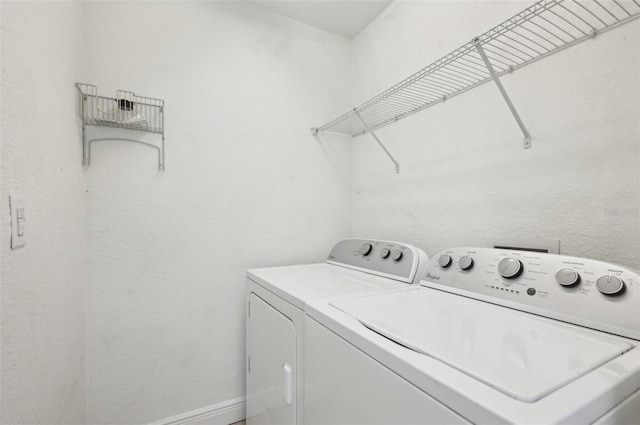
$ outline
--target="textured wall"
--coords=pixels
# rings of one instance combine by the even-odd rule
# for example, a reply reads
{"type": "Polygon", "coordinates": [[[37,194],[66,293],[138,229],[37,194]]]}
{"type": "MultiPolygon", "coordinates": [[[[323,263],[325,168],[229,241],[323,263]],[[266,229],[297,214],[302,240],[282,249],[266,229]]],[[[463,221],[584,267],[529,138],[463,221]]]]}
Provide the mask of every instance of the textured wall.
{"type": "Polygon", "coordinates": [[[521,2],[395,2],[352,43],[241,3],[168,2],[2,3],[2,410],[1,423],[76,423],[85,422],[84,323],[86,281],[88,415],[90,423],[146,423],[243,395],[244,270],[253,267],[319,261],[336,240],[351,234],[412,242],[431,254],[447,246],[483,244],[486,235],[561,238],[564,253],[608,260],[640,269],[639,39],[640,22],[631,23],[504,77],[504,82],[533,137],[533,149],[522,151],[520,134],[495,87],[488,84],[378,132],[402,164],[399,176],[374,141],[364,136],[348,143],[334,135],[315,140],[307,128],[324,122],[350,107],[352,89],[359,101],[372,96],[526,6],[521,2]],[[155,151],[123,141],[95,144],[92,165],[83,175],[73,83],[81,77],[98,86],[102,95],[125,89],[166,99],[167,171],[158,174],[155,151]],[[8,194],[14,192],[27,196],[27,247],[9,251],[8,194]]]}
{"type": "Polygon", "coordinates": [[[85,351],[85,295],[86,273],[85,193],[81,161],[81,133],[77,115],[74,83],[79,79],[82,32],[81,5],[76,3],[1,2],[2,43],[2,134],[1,205],[2,209],[1,320],[1,390],[0,423],[5,424],[61,424],[86,423],[85,351]],[[9,193],[22,194],[26,199],[26,246],[12,251],[10,245],[9,193]]]}
{"type": "Polygon", "coordinates": [[[315,141],[308,128],[350,105],[347,74],[350,58],[348,41],[246,5],[214,2],[107,2],[86,4],[85,81],[97,85],[100,93],[111,95],[119,88],[166,100],[166,172],[159,174],[154,150],[126,142],[105,142],[94,145],[92,166],[87,170],[90,249],[90,283],[87,296],[88,326],[88,414],[90,423],[146,423],[244,395],[244,274],[249,267],[320,261],[336,240],[349,235],[349,145],[339,140],[315,141]]]}
{"type": "MultiPolygon", "coordinates": [[[[494,84],[486,84],[377,132],[402,165],[401,175],[395,175],[392,164],[373,140],[366,136],[354,139],[352,212],[353,234],[401,240],[421,246],[431,255],[444,248],[454,246],[484,245],[486,235],[537,238],[560,238],[562,253],[605,260],[640,269],[640,107],[640,22],[635,21],[507,75],[502,81],[532,135],[533,148],[522,150],[522,135],[494,84]]],[[[356,99],[365,100],[524,8],[524,2],[395,2],[353,42],[356,99]]]]}

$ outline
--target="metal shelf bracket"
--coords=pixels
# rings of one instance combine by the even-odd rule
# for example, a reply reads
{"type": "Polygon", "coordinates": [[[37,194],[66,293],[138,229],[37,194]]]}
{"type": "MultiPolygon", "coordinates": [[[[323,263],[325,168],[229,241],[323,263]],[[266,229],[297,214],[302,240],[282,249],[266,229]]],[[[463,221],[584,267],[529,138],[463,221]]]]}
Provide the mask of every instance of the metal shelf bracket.
{"type": "Polygon", "coordinates": [[[138,143],[154,148],[158,153],[158,165],[159,171],[164,171],[165,163],[164,100],[138,96],[131,92],[118,90],[116,97],[97,96],[97,86],[83,83],[75,83],[79,96],[79,109],[83,133],[83,166],[89,166],[91,161],[91,144],[97,142],[111,140],[120,140],[138,143]],[[87,127],[102,129],[97,137],[87,136],[87,127]],[[152,143],[147,137],[151,134],[155,134],[160,140],[152,143]]]}
{"type": "Polygon", "coordinates": [[[400,168],[399,164],[395,158],[391,154],[381,141],[376,135],[369,127],[360,114],[356,108],[353,109],[354,113],[358,118],[361,122],[365,130],[371,134],[371,135],[376,141],[395,165],[396,174],[400,174],[400,168]]]}
{"type": "Polygon", "coordinates": [[[87,167],[91,165],[91,144],[95,142],[120,140],[137,143],[153,148],[158,151],[158,165],[159,171],[165,171],[164,145],[164,134],[162,137],[162,141],[160,146],[133,138],[117,136],[109,137],[91,138],[87,138],[86,134],[87,132],[85,127],[83,125],[83,158],[82,165],[87,167]]]}
{"type": "Polygon", "coordinates": [[[527,149],[531,148],[531,137],[520,117],[512,102],[493,67],[481,45],[481,41],[480,38],[474,38],[473,43],[485,65],[491,77],[497,86],[500,92],[511,112],[522,132],[524,136],[523,147],[527,149]]]}

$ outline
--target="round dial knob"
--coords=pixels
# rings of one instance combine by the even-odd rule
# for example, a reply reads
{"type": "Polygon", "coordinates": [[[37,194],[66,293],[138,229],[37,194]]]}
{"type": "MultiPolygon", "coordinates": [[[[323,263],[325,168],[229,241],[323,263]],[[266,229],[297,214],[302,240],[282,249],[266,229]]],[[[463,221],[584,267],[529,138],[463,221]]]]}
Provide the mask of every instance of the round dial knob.
{"type": "Polygon", "coordinates": [[[501,276],[508,279],[516,278],[522,273],[523,269],[523,264],[517,259],[508,257],[501,260],[498,265],[498,270],[501,276]]]}
{"type": "Polygon", "coordinates": [[[621,293],[625,290],[625,285],[623,281],[619,278],[615,276],[611,275],[604,275],[597,279],[596,284],[597,289],[602,293],[606,295],[616,295],[621,293]]]}
{"type": "Polygon", "coordinates": [[[439,262],[440,267],[445,268],[449,267],[451,265],[452,261],[452,259],[450,255],[444,254],[439,257],[438,264],[439,262]]]}
{"type": "Polygon", "coordinates": [[[364,243],[360,249],[360,254],[364,255],[362,256],[366,256],[370,255],[373,250],[373,245],[370,243],[364,243]]]}
{"type": "Polygon", "coordinates": [[[380,253],[381,258],[385,259],[389,257],[391,253],[390,249],[388,248],[383,248],[381,251],[381,255],[380,253]]]}
{"type": "Polygon", "coordinates": [[[459,259],[458,263],[461,269],[464,270],[469,270],[473,267],[474,263],[473,259],[469,256],[464,256],[459,259]]]}
{"type": "Polygon", "coordinates": [[[402,251],[398,250],[395,250],[392,255],[392,259],[395,261],[399,261],[403,258],[403,254],[402,251]]]}
{"type": "Polygon", "coordinates": [[[565,268],[558,271],[555,276],[555,279],[557,283],[563,286],[569,287],[578,284],[580,280],[580,275],[574,270],[570,268],[565,268]]]}

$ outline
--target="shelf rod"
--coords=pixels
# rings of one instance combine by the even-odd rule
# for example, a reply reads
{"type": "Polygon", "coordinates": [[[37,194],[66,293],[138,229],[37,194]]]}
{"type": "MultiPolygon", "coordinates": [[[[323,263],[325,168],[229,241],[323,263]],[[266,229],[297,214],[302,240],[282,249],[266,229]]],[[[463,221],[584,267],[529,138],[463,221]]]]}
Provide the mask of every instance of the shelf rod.
{"type": "Polygon", "coordinates": [[[395,165],[396,174],[399,174],[400,170],[399,164],[376,135],[369,127],[361,116],[357,109],[353,109],[355,114],[361,122],[365,130],[371,134],[372,136],[380,146],[395,165]]]}
{"type": "Polygon", "coordinates": [[[524,135],[524,139],[523,146],[525,150],[531,147],[531,137],[503,86],[498,76],[488,58],[482,46],[479,38],[475,38],[473,41],[476,49],[477,49],[489,72],[511,112],[521,130],[524,135]]]}

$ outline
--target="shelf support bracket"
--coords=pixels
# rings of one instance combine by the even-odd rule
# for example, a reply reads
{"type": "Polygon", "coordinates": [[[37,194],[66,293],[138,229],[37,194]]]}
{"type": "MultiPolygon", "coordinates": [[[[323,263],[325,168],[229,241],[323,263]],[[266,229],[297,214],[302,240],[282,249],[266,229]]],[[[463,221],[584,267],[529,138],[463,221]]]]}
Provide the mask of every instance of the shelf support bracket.
{"type": "Polygon", "coordinates": [[[369,127],[356,109],[353,109],[354,113],[361,122],[365,130],[371,134],[371,135],[376,141],[395,165],[396,174],[399,174],[400,170],[399,162],[394,158],[388,150],[376,135],[369,127]]]}
{"type": "Polygon", "coordinates": [[[524,136],[523,146],[525,150],[531,147],[531,137],[514,106],[494,69],[481,45],[480,39],[476,37],[473,41],[475,46],[490,74],[511,112],[522,132],[524,136]]]}
{"type": "MultiPolygon", "coordinates": [[[[112,137],[92,138],[88,138],[85,125],[83,124],[82,128],[83,134],[83,156],[82,165],[88,167],[91,163],[91,145],[95,142],[119,140],[133,142],[148,146],[157,150],[158,152],[158,165],[159,171],[165,171],[164,138],[164,133],[162,133],[162,141],[160,146],[133,138],[125,137],[121,137],[118,135],[112,137]]],[[[109,129],[114,127],[105,127],[109,129]]]]}

